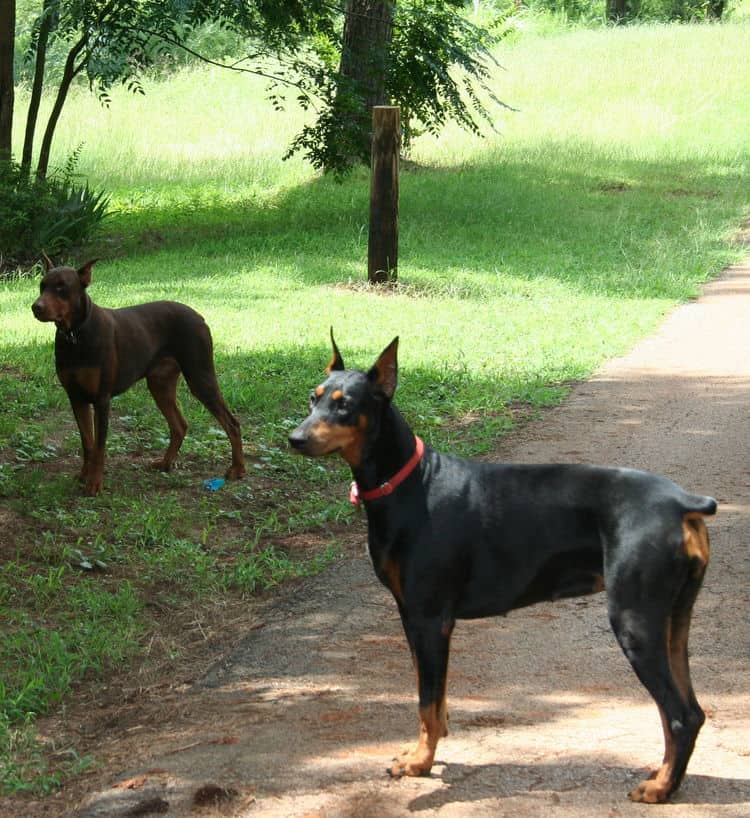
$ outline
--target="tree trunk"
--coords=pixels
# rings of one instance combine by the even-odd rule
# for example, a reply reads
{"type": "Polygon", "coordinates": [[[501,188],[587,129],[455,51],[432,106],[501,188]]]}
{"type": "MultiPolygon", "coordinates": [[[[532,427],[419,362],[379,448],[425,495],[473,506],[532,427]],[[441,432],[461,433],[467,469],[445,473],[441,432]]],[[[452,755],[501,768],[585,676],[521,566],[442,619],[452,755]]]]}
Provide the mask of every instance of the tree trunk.
{"type": "Polygon", "coordinates": [[[614,22],[619,22],[625,20],[628,15],[628,7],[627,0],[606,0],[606,16],[609,21],[614,22]]]}
{"type": "Polygon", "coordinates": [[[37,178],[42,179],[46,178],[49,162],[54,132],[71,84],[76,75],[83,69],[83,63],[76,67],[76,59],[87,43],[84,35],[71,50],[68,55],[56,97],[43,138],[36,173],[37,178]]]}
{"type": "Polygon", "coordinates": [[[339,72],[343,82],[337,98],[337,106],[345,128],[350,132],[350,141],[356,157],[364,163],[369,163],[371,138],[371,110],[373,106],[387,104],[388,57],[392,36],[394,3],[389,0],[348,0],[344,26],[342,49],[339,72]]]}
{"type": "Polygon", "coordinates": [[[25,135],[22,153],[21,167],[28,172],[31,166],[33,147],[33,143],[39,109],[44,83],[47,47],[50,33],[56,24],[58,0],[45,0],[43,8],[43,15],[39,30],[36,53],[35,67],[27,115],[25,135]]]}
{"type": "Polygon", "coordinates": [[[12,134],[14,99],[14,48],[16,9],[15,0],[0,0],[0,161],[10,161],[12,154],[12,134]]]}
{"type": "Polygon", "coordinates": [[[399,223],[399,165],[400,143],[400,109],[396,106],[374,106],[372,120],[373,133],[368,251],[368,278],[371,283],[395,282],[397,278],[399,223]]]}

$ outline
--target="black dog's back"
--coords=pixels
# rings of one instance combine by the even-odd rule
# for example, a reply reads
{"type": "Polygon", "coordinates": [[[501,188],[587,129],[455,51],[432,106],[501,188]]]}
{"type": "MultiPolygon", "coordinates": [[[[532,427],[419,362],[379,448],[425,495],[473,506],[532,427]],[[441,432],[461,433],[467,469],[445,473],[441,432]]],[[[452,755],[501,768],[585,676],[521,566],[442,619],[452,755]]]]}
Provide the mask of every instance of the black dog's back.
{"type": "Polygon", "coordinates": [[[457,619],[495,615],[541,601],[602,591],[622,559],[639,561],[645,566],[687,558],[683,546],[683,518],[688,514],[713,514],[717,506],[713,498],[691,495],[665,477],[632,469],[564,464],[523,465],[482,463],[444,455],[426,446],[421,466],[421,479],[400,489],[402,502],[389,509],[389,528],[371,530],[371,545],[375,562],[383,552],[391,553],[394,530],[412,543],[408,557],[419,583],[412,592],[419,596],[454,596],[452,608],[457,619]],[[629,541],[628,528],[642,532],[649,526],[656,546],[645,544],[641,535],[629,541]],[[657,546],[662,555],[640,553],[657,546]]]}

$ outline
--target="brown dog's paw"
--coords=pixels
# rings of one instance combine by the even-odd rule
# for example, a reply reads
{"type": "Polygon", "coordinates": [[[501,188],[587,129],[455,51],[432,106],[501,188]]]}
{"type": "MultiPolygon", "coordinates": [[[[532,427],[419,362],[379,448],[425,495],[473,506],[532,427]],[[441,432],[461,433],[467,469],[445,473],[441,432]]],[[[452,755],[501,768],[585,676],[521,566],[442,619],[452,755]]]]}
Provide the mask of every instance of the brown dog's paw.
{"type": "Polygon", "coordinates": [[[150,462],[150,468],[158,471],[165,472],[165,473],[171,471],[173,463],[162,458],[158,460],[150,462]]]}
{"type": "Polygon", "coordinates": [[[100,476],[92,478],[90,477],[86,480],[83,491],[86,496],[95,496],[99,494],[103,487],[103,478],[100,476]]]}
{"type": "Polygon", "coordinates": [[[246,470],[244,466],[231,465],[225,474],[225,479],[231,480],[235,480],[243,478],[246,474],[246,470]]]}

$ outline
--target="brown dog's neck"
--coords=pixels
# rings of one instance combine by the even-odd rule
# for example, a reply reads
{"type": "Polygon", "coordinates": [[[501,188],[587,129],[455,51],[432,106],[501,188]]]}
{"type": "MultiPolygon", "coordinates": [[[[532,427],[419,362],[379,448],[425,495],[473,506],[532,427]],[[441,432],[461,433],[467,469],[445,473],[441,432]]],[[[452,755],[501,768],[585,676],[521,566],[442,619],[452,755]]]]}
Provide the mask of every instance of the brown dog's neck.
{"type": "Polygon", "coordinates": [[[78,308],[72,318],[69,326],[62,322],[57,325],[57,331],[68,343],[77,344],[79,339],[80,334],[88,322],[93,311],[93,302],[86,292],[84,293],[78,308]]]}

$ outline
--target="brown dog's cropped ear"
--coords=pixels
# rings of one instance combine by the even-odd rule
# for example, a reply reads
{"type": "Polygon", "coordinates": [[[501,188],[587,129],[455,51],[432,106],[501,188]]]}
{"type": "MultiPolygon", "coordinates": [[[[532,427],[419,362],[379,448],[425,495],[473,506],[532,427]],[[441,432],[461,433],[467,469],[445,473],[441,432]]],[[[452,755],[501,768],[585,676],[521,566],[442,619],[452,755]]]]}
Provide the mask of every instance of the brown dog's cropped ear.
{"type": "Polygon", "coordinates": [[[53,261],[49,258],[44,250],[42,249],[41,254],[45,267],[46,272],[55,267],[53,261]]]}
{"type": "Polygon", "coordinates": [[[330,334],[333,351],[332,359],[327,366],[325,371],[328,375],[333,371],[340,370],[344,370],[345,366],[341,355],[335,342],[332,327],[330,329],[330,334]]]}
{"type": "Polygon", "coordinates": [[[78,275],[81,283],[84,288],[88,287],[90,285],[92,278],[92,266],[100,259],[96,258],[87,262],[77,270],[78,275]]]}
{"type": "Polygon", "coordinates": [[[397,351],[399,338],[397,336],[381,354],[376,362],[367,374],[369,380],[379,387],[385,396],[390,400],[395,392],[397,384],[397,351]]]}

